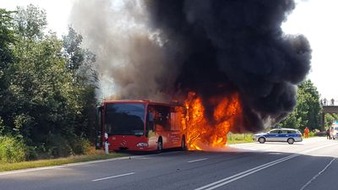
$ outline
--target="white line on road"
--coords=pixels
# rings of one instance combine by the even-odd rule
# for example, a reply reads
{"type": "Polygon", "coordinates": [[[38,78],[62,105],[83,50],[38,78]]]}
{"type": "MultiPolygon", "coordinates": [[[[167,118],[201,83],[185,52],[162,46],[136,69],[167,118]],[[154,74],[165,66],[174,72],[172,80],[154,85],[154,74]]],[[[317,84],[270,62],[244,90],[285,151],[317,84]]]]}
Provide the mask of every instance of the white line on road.
{"type": "Polygon", "coordinates": [[[300,155],[292,155],[285,157],[262,165],[256,167],[239,173],[234,175],[220,180],[209,184],[196,189],[194,190],[210,190],[215,189],[242,178],[257,172],[267,168],[285,161],[298,156],[300,155]]]}
{"type": "Polygon", "coordinates": [[[201,159],[192,160],[188,161],[188,163],[192,163],[206,160],[209,158],[203,158],[201,159]]]}
{"type": "Polygon", "coordinates": [[[253,174],[257,172],[275,165],[286,161],[296,157],[300,156],[305,153],[309,153],[309,152],[324,148],[329,146],[333,146],[331,143],[330,145],[326,145],[308,150],[300,152],[299,154],[293,154],[267,163],[239,173],[229,177],[219,180],[201,187],[194,189],[197,190],[210,190],[218,188],[232,182],[245,177],[249,175],[253,174]]]}
{"type": "Polygon", "coordinates": [[[135,174],[135,172],[129,172],[131,173],[127,173],[118,175],[112,176],[101,178],[95,179],[91,181],[93,182],[101,181],[104,180],[111,179],[121,177],[127,176],[135,174]]]}
{"type": "Polygon", "coordinates": [[[335,158],[333,158],[326,166],[326,168],[325,166],[323,170],[322,170],[310,180],[299,190],[303,190],[311,183],[319,176],[333,163],[334,160],[335,162],[335,158]]]}

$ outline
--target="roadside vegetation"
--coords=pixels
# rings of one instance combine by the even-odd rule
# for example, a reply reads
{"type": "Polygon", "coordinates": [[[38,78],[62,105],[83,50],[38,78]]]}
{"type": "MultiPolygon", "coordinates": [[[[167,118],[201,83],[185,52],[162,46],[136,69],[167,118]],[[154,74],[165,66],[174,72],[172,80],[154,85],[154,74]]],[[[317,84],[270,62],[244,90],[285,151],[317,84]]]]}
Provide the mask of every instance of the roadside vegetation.
{"type": "Polygon", "coordinates": [[[123,154],[117,153],[106,154],[102,151],[97,151],[97,152],[87,155],[82,155],[66,157],[64,158],[46,159],[31,161],[27,161],[11,163],[0,161],[0,172],[18,170],[22,169],[26,169],[42,167],[57,166],[74,163],[91,161],[108,159],[121,157],[127,155],[123,154]]]}
{"type": "Polygon", "coordinates": [[[45,32],[47,24],[45,11],[31,5],[25,8],[19,7],[14,11],[8,11],[0,8],[0,126],[0,162],[6,162],[11,163],[32,160],[63,157],[86,154],[89,147],[94,145],[96,118],[95,112],[96,102],[95,96],[96,82],[96,74],[93,68],[96,56],[87,50],[81,48],[82,36],[77,33],[70,27],[68,34],[60,39],[54,32],[45,32]]]}
{"type": "Polygon", "coordinates": [[[253,142],[253,134],[251,133],[245,133],[241,134],[233,133],[228,133],[227,139],[227,143],[230,144],[247,143],[253,142]]]}
{"type": "Polygon", "coordinates": [[[295,107],[291,113],[282,121],[278,125],[273,127],[279,127],[292,128],[299,129],[303,134],[305,127],[308,127],[312,133],[323,130],[321,120],[322,106],[320,103],[320,98],[319,93],[316,88],[310,80],[306,80],[298,86],[297,93],[297,102],[295,107]]]}

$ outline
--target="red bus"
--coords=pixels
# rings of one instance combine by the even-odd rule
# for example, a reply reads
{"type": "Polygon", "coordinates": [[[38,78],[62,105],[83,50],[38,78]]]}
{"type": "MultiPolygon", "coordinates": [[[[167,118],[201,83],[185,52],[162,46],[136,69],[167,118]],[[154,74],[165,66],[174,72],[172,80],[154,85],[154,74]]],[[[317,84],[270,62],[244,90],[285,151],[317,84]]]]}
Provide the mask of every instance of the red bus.
{"type": "Polygon", "coordinates": [[[123,150],[134,151],[162,151],[163,149],[174,148],[179,148],[186,149],[185,122],[185,114],[184,107],[177,105],[162,103],[158,103],[147,100],[105,100],[99,108],[99,123],[98,136],[101,141],[97,144],[101,147],[103,146],[105,141],[109,143],[108,146],[109,151],[119,151],[123,150]]]}

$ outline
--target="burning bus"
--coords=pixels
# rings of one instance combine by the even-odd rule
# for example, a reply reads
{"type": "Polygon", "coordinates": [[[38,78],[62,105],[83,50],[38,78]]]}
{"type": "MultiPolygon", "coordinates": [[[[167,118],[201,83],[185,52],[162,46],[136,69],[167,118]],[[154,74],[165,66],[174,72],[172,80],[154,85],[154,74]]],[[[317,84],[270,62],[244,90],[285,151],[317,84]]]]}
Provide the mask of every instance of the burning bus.
{"type": "Polygon", "coordinates": [[[176,148],[186,149],[186,137],[185,132],[186,128],[185,123],[185,112],[184,107],[176,104],[159,103],[148,100],[104,100],[98,110],[99,116],[99,122],[98,137],[99,141],[96,146],[101,147],[106,143],[108,143],[108,151],[119,151],[123,150],[134,151],[162,151],[163,149],[176,148]]]}
{"type": "Polygon", "coordinates": [[[111,150],[116,149],[147,150],[177,146],[184,136],[189,150],[205,150],[205,146],[218,148],[226,145],[228,132],[259,132],[282,121],[296,107],[297,86],[305,79],[311,68],[311,49],[309,41],[302,35],[291,35],[284,32],[281,26],[296,6],[294,0],[283,0],[265,1],[261,0],[213,1],[193,1],[183,0],[169,1],[161,0],[139,1],[125,0],[115,8],[111,1],[98,2],[94,1],[88,4],[74,7],[74,20],[84,33],[89,47],[95,53],[97,74],[100,90],[98,97],[116,97],[130,99],[144,98],[170,101],[171,98],[180,99],[187,110],[187,135],[171,128],[173,110],[173,106],[144,101],[104,102],[100,110],[101,123],[100,134],[101,141],[105,140],[104,133],[108,134],[107,141],[109,141],[111,150]],[[84,12],[92,10],[93,5],[103,14],[90,14],[94,23],[84,24],[80,22],[84,12]],[[168,118],[162,115],[156,120],[150,110],[151,107],[162,110],[161,104],[168,118]],[[174,140],[164,135],[176,136],[174,140]],[[124,124],[113,126],[124,120],[124,124]],[[170,144],[165,141],[176,141],[170,144]]]}
{"type": "Polygon", "coordinates": [[[194,92],[190,92],[183,105],[177,104],[160,103],[148,100],[104,100],[99,108],[99,122],[98,137],[99,141],[97,146],[110,145],[104,149],[107,151],[119,151],[123,150],[134,151],[160,151],[170,148],[180,148],[183,150],[213,150],[216,148],[225,148],[227,141],[227,133],[236,127],[242,119],[242,109],[238,95],[236,93],[228,97],[223,97],[219,100],[211,100],[218,103],[211,117],[207,115],[205,108],[202,103],[202,99],[194,92]]]}

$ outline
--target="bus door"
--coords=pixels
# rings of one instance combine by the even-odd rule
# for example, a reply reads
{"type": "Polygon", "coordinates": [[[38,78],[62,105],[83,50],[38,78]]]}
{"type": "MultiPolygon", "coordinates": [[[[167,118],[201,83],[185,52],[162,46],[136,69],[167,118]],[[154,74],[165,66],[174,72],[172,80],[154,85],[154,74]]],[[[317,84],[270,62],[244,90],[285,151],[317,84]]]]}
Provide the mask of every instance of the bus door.
{"type": "Polygon", "coordinates": [[[99,106],[98,108],[97,106],[97,115],[96,132],[96,136],[95,141],[96,149],[101,149],[103,146],[103,137],[104,139],[103,135],[104,131],[103,133],[103,120],[102,118],[103,106],[99,106]]]}

